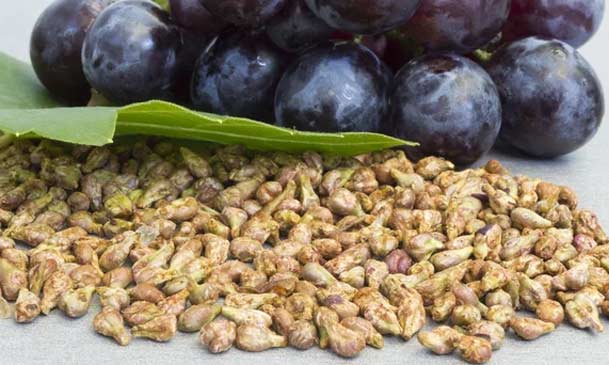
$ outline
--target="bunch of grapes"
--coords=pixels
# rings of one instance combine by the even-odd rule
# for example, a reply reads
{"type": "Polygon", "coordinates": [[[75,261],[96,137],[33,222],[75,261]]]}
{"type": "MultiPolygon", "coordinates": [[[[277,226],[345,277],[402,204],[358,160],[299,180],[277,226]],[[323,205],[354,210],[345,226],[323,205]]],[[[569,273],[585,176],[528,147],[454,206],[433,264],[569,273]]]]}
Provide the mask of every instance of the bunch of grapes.
{"type": "Polygon", "coordinates": [[[599,128],[604,112],[603,92],[594,71],[576,50],[594,35],[602,19],[605,0],[170,0],[167,10],[149,0],[57,0],[40,16],[31,38],[31,61],[42,83],[58,97],[73,105],[86,104],[92,88],[117,105],[154,99],[174,101],[202,111],[256,119],[301,130],[331,132],[367,131],[380,132],[419,142],[422,146],[409,152],[415,157],[434,153],[462,164],[472,163],[489,150],[499,138],[528,154],[550,158],[574,151],[589,141],[599,128]]]}

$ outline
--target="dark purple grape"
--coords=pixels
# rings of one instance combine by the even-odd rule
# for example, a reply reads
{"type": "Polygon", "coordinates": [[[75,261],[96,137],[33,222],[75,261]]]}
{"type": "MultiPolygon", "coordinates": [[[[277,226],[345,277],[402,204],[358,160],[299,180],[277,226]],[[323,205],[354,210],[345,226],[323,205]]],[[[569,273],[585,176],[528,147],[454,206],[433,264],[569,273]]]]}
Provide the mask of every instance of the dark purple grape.
{"type": "Polygon", "coordinates": [[[278,48],[263,34],[239,33],[221,36],[213,46],[200,58],[196,64],[191,86],[191,100],[195,108],[209,112],[256,119],[267,122],[273,122],[273,101],[276,86],[284,71],[288,60],[286,55],[278,48]]]}
{"type": "Polygon", "coordinates": [[[284,9],[271,20],[267,26],[267,33],[271,40],[278,46],[284,50],[290,52],[299,52],[328,40],[332,35],[334,30],[310,11],[303,0],[293,0],[283,8],[284,9]]]}
{"type": "Polygon", "coordinates": [[[562,40],[576,48],[580,47],[590,39],[597,31],[602,21],[605,4],[605,0],[512,0],[510,17],[503,31],[505,40],[510,41],[535,35],[562,40]]]}
{"type": "Polygon", "coordinates": [[[353,33],[362,34],[378,34],[394,28],[404,23],[410,19],[420,5],[421,0],[353,0],[349,1],[343,0],[305,0],[310,9],[328,24],[334,28],[353,33]]]}
{"type": "Polygon", "coordinates": [[[523,152],[540,157],[553,157],[570,153],[587,143],[596,133],[601,123],[604,112],[604,100],[601,86],[596,75],[591,67],[576,50],[564,42],[536,37],[530,37],[510,44],[495,53],[488,67],[489,72],[496,84],[501,96],[503,107],[503,125],[501,133],[502,139],[523,152]]]}
{"type": "Polygon", "coordinates": [[[189,104],[191,99],[190,96],[190,86],[196,62],[201,55],[210,45],[215,37],[209,35],[205,33],[194,31],[184,28],[180,28],[182,40],[182,46],[178,54],[177,79],[175,86],[174,93],[176,101],[185,104],[189,104]]]}
{"type": "Polygon", "coordinates": [[[125,0],[116,3],[104,10],[93,24],[85,39],[82,56],[84,72],[90,85],[111,101],[122,104],[143,101],[151,99],[170,99],[176,82],[179,50],[181,46],[181,40],[178,28],[172,24],[167,13],[154,3],[143,0],[125,0]]]}
{"type": "Polygon", "coordinates": [[[439,155],[461,165],[473,163],[493,147],[501,127],[501,104],[497,90],[488,74],[477,64],[462,56],[447,54],[434,56],[430,55],[415,59],[404,66],[396,76],[391,102],[392,106],[391,123],[389,131],[391,135],[420,143],[420,147],[408,151],[416,159],[429,155],[439,155]]]}
{"type": "Polygon", "coordinates": [[[217,34],[227,26],[227,23],[220,18],[211,14],[200,2],[199,0],[169,0],[170,11],[173,18],[178,25],[182,27],[202,34],[209,35],[217,34]]]}
{"type": "Polygon", "coordinates": [[[361,37],[360,43],[368,48],[375,53],[380,60],[381,60],[385,57],[388,45],[388,42],[386,36],[382,34],[377,35],[366,35],[361,37]]]}
{"type": "Polygon", "coordinates": [[[420,8],[412,18],[401,30],[406,35],[417,41],[427,52],[448,52],[467,53],[483,46],[497,35],[507,20],[510,10],[510,0],[423,0],[420,8]]]}
{"type": "Polygon", "coordinates": [[[324,132],[378,131],[387,112],[391,73],[372,51],[365,47],[350,43],[337,45],[331,45],[319,47],[304,54],[288,69],[278,85],[275,100],[275,113],[278,124],[287,127],[294,127],[300,130],[324,132]]]}
{"type": "Polygon", "coordinates": [[[57,0],[44,10],[36,22],[31,36],[30,47],[30,56],[33,67],[38,77],[45,87],[55,96],[73,105],[81,105],[86,104],[90,97],[90,87],[82,70],[81,55],[82,45],[86,34],[90,26],[101,11],[115,0],[57,0]]]}
{"type": "Polygon", "coordinates": [[[238,26],[258,27],[264,24],[282,9],[282,8],[289,0],[199,0],[211,13],[223,20],[238,26]]]}

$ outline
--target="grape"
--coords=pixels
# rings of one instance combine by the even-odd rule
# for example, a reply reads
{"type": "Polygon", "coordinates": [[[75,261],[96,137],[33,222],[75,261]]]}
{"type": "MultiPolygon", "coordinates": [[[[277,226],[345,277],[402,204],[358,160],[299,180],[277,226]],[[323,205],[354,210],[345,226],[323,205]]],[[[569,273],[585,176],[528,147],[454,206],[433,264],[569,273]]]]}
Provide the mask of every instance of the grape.
{"type": "Polygon", "coordinates": [[[366,35],[361,37],[361,44],[372,50],[379,59],[383,59],[385,57],[388,45],[387,37],[382,34],[377,35],[366,35]]]}
{"type": "Polygon", "coordinates": [[[408,152],[416,159],[428,155],[439,155],[461,165],[473,163],[491,148],[495,142],[501,126],[501,104],[498,92],[489,75],[477,64],[462,56],[448,54],[444,55],[430,55],[415,59],[403,67],[396,76],[394,88],[391,101],[392,105],[391,122],[387,133],[397,137],[419,142],[421,146],[408,152]]]}
{"type": "Polygon", "coordinates": [[[284,9],[271,20],[267,27],[267,33],[272,41],[278,46],[284,50],[290,52],[300,52],[324,41],[330,38],[334,31],[313,13],[306,5],[303,0],[292,0],[284,9]]]}
{"type": "Polygon", "coordinates": [[[181,27],[204,34],[218,34],[223,29],[228,25],[218,17],[214,16],[201,4],[199,0],[169,0],[170,10],[174,21],[181,27]]]}
{"type": "Polygon", "coordinates": [[[281,10],[288,0],[199,0],[212,14],[226,21],[239,26],[258,27],[265,23],[281,10]]]}
{"type": "Polygon", "coordinates": [[[338,45],[328,45],[319,47],[303,55],[288,69],[278,85],[275,100],[275,113],[278,124],[283,126],[294,127],[301,130],[327,132],[368,131],[378,131],[387,111],[391,74],[387,67],[378,59],[374,53],[365,47],[349,43],[345,43],[338,45]]]}
{"type": "Polygon", "coordinates": [[[168,14],[155,4],[144,0],[123,0],[112,5],[104,10],[93,24],[85,39],[82,56],[84,73],[92,86],[109,100],[122,104],[155,99],[169,99],[176,81],[177,69],[177,56],[181,45],[180,34],[177,27],[170,22],[168,14]]]}
{"type": "Polygon", "coordinates": [[[504,28],[503,33],[506,41],[537,35],[561,40],[576,48],[586,43],[597,31],[603,19],[605,0],[512,0],[511,12],[508,22],[504,28]]]}
{"type": "Polygon", "coordinates": [[[57,0],[44,10],[36,22],[31,36],[30,49],[31,62],[38,77],[45,87],[55,96],[73,105],[81,105],[86,104],[90,97],[90,87],[82,70],[81,55],[82,45],[87,31],[100,12],[115,0],[57,0]]]}
{"type": "Polygon", "coordinates": [[[428,52],[440,52],[451,51],[459,53],[467,53],[477,49],[493,39],[500,31],[508,18],[510,7],[510,0],[423,0],[420,8],[412,18],[401,30],[406,35],[412,38],[422,46],[428,52]]]}
{"type": "Polygon", "coordinates": [[[341,0],[305,0],[310,9],[328,24],[334,28],[353,33],[362,34],[378,34],[394,28],[400,25],[410,19],[420,5],[421,0],[353,0],[349,1],[341,0]]]}
{"type": "Polygon", "coordinates": [[[536,37],[530,37],[512,43],[496,52],[489,65],[488,69],[496,84],[501,95],[503,106],[503,123],[501,138],[518,149],[531,155],[542,157],[553,157],[570,153],[587,143],[596,133],[600,125],[604,111],[603,93],[598,79],[591,67],[579,54],[576,50],[564,42],[536,37]]]}
{"type": "Polygon", "coordinates": [[[196,62],[201,55],[213,41],[214,37],[204,33],[190,30],[185,28],[180,28],[182,42],[182,46],[177,56],[178,65],[177,70],[176,82],[174,90],[174,95],[177,101],[184,104],[189,104],[191,99],[190,96],[190,85],[196,62]]]}
{"type": "Polygon", "coordinates": [[[237,33],[221,36],[209,51],[202,55],[195,67],[191,88],[191,97],[193,105],[198,109],[205,111],[242,117],[246,117],[269,122],[273,122],[273,102],[276,85],[284,72],[288,57],[263,34],[237,33]]]}

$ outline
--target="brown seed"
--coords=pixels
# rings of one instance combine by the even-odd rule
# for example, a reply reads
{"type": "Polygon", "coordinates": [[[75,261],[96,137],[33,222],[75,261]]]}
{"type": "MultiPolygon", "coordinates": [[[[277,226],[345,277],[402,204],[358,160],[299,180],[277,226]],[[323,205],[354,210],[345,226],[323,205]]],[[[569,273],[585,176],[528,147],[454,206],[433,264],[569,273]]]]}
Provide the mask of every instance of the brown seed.
{"type": "Polygon", "coordinates": [[[81,265],[81,266],[71,271],[70,276],[74,284],[77,288],[81,287],[92,286],[94,287],[100,284],[102,280],[102,275],[99,269],[91,265],[81,265]]]}
{"type": "Polygon", "coordinates": [[[464,360],[471,363],[479,364],[487,362],[492,358],[492,346],[490,341],[476,336],[463,336],[457,341],[455,346],[464,360]]]}
{"type": "Polygon", "coordinates": [[[360,317],[354,316],[353,317],[345,318],[339,323],[343,326],[361,334],[365,337],[367,344],[371,346],[379,349],[384,347],[384,341],[383,337],[374,327],[370,322],[360,317]]]}
{"type": "Polygon", "coordinates": [[[40,299],[34,294],[28,290],[24,288],[22,288],[19,293],[15,306],[15,311],[14,313],[16,322],[21,323],[27,323],[31,322],[39,315],[41,311],[40,306],[40,299]]]}
{"type": "Polygon", "coordinates": [[[154,304],[149,302],[143,301],[135,301],[128,307],[122,310],[122,314],[125,320],[130,326],[134,326],[146,323],[154,318],[163,314],[160,308],[159,308],[154,304]]]}
{"type": "Polygon", "coordinates": [[[159,342],[166,342],[170,340],[175,336],[177,329],[177,319],[175,315],[171,314],[164,314],[153,318],[149,321],[139,325],[134,326],[132,329],[133,336],[147,338],[159,342]]]}
{"type": "Polygon", "coordinates": [[[567,318],[571,324],[580,329],[591,328],[598,332],[604,332],[604,326],[600,320],[597,305],[588,297],[584,294],[577,294],[574,299],[566,303],[565,307],[565,311],[567,318]]]}
{"type": "Polygon", "coordinates": [[[165,296],[162,291],[161,291],[153,285],[148,283],[143,283],[129,289],[128,288],[128,292],[131,297],[133,301],[144,301],[156,304],[165,298],[165,296]]]}
{"type": "Polygon", "coordinates": [[[267,314],[259,310],[249,309],[243,309],[225,306],[223,306],[221,312],[223,316],[234,322],[238,325],[247,324],[252,324],[265,327],[270,327],[272,323],[272,318],[267,314]]]}
{"type": "Polygon", "coordinates": [[[454,325],[461,326],[467,326],[480,321],[482,317],[480,311],[474,306],[468,304],[466,305],[460,305],[455,307],[451,315],[451,321],[454,325]]]}
{"type": "Polygon", "coordinates": [[[430,331],[422,331],[418,333],[417,338],[420,344],[431,351],[438,355],[445,355],[453,352],[457,343],[464,335],[452,328],[447,326],[439,326],[430,331]]]}
{"type": "Polygon", "coordinates": [[[94,330],[126,345],[131,338],[122,321],[134,327],[134,334],[164,342],[173,337],[176,330],[199,331],[201,340],[212,352],[227,351],[236,340],[238,347],[254,352],[288,344],[304,350],[317,344],[347,358],[355,356],[367,345],[383,347],[382,334],[399,335],[408,340],[416,334],[422,345],[439,355],[458,349],[465,361],[484,362],[500,347],[507,327],[524,339],[533,339],[553,330],[565,318],[576,327],[603,330],[598,311],[609,314],[606,293],[609,283],[609,240],[594,213],[577,209],[577,199],[570,189],[523,176],[514,177],[495,160],[481,168],[456,171],[450,162],[430,156],[413,165],[402,151],[390,150],[349,157],[324,156],[317,154],[257,153],[238,146],[206,147],[196,152],[154,139],[99,148],[73,147],[42,140],[20,140],[0,150],[0,223],[4,237],[0,243],[0,318],[12,312],[7,300],[17,300],[16,313],[22,322],[38,315],[31,304],[37,301],[40,311],[47,314],[57,305],[70,317],[86,315],[95,290],[104,309],[94,319],[94,330]],[[436,322],[451,319],[457,328],[442,326],[423,332],[427,311],[436,322]],[[539,319],[514,317],[519,309],[534,311],[539,319]],[[32,246],[28,252],[16,247],[14,239],[32,246]],[[213,319],[221,312],[231,320],[213,319]]]}
{"type": "Polygon", "coordinates": [[[204,326],[203,327],[200,332],[200,340],[203,345],[207,347],[210,352],[217,353],[225,352],[231,348],[236,338],[236,333],[237,327],[234,322],[223,319],[219,319],[211,322],[204,326]]]}
{"type": "Polygon", "coordinates": [[[201,304],[199,305],[193,305],[180,314],[178,321],[178,329],[183,332],[196,332],[200,331],[202,327],[214,320],[214,319],[221,311],[221,306],[217,305],[209,305],[201,304]]]}
{"type": "Polygon", "coordinates": [[[2,295],[1,289],[0,291],[0,319],[7,319],[11,317],[12,317],[12,309],[10,305],[7,301],[2,295]]]}
{"type": "Polygon", "coordinates": [[[130,299],[129,295],[125,289],[118,287],[119,288],[107,287],[99,287],[95,289],[99,297],[100,303],[102,307],[110,307],[114,308],[119,311],[127,307],[130,303],[130,299]]]}
{"type": "Polygon", "coordinates": [[[553,323],[543,321],[539,319],[530,318],[522,317],[514,317],[510,322],[511,327],[517,335],[523,339],[528,340],[535,340],[541,336],[554,331],[555,327],[553,323]]]}
{"type": "Polygon", "coordinates": [[[102,282],[105,286],[112,287],[116,287],[125,288],[131,284],[133,280],[133,276],[131,268],[126,267],[121,267],[110,271],[104,274],[102,278],[102,282]]]}
{"type": "Polygon", "coordinates": [[[69,290],[65,292],[59,297],[58,304],[58,308],[64,312],[69,317],[76,318],[84,316],[88,311],[96,288],[92,286],[86,286],[81,288],[69,290]]]}
{"type": "Polygon", "coordinates": [[[293,323],[288,334],[288,341],[289,345],[295,348],[302,350],[306,350],[311,348],[318,343],[318,336],[317,329],[314,324],[310,321],[306,320],[300,320],[293,323]]]}
{"type": "Polygon", "coordinates": [[[510,323],[514,316],[515,312],[511,305],[495,305],[491,306],[485,316],[489,320],[499,324],[500,325],[505,328],[509,327],[510,323]]]}
{"type": "Polygon", "coordinates": [[[59,299],[65,292],[73,288],[73,281],[64,271],[58,270],[51,274],[44,284],[42,292],[41,309],[42,313],[46,315],[53,309],[56,307],[59,299]]]}
{"type": "Polygon", "coordinates": [[[288,342],[286,337],[277,334],[270,330],[269,328],[252,323],[243,323],[237,329],[237,335],[235,343],[238,348],[245,351],[254,352],[259,352],[267,350],[271,348],[287,346],[288,342]]]}
{"type": "Polygon", "coordinates": [[[493,350],[497,350],[501,348],[503,341],[505,337],[505,332],[504,328],[500,325],[494,322],[490,321],[482,321],[470,324],[467,328],[467,331],[469,335],[482,337],[490,341],[493,350]]]}
{"type": "Polygon", "coordinates": [[[117,309],[110,307],[104,307],[95,317],[93,321],[93,326],[96,332],[104,336],[111,337],[121,346],[125,346],[129,344],[131,340],[131,335],[127,329],[124,326],[123,318],[117,309]]]}
{"type": "Polygon", "coordinates": [[[0,288],[5,298],[10,301],[12,300],[16,300],[20,289],[28,286],[28,279],[27,275],[24,271],[20,270],[7,260],[0,257],[0,288]]]}
{"type": "Polygon", "coordinates": [[[564,318],[564,309],[560,303],[549,299],[547,299],[540,302],[537,307],[536,312],[537,317],[543,321],[552,323],[557,326],[563,322],[564,318]]]}

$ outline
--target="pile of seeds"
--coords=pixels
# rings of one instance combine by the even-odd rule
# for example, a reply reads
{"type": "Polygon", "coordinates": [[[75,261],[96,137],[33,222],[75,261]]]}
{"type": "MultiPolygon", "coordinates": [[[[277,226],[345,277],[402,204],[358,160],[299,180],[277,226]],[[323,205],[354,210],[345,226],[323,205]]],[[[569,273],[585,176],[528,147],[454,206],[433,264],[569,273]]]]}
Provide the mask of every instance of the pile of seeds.
{"type": "Polygon", "coordinates": [[[455,172],[451,163],[431,156],[413,165],[401,151],[386,151],[346,159],[310,153],[297,156],[280,153],[251,153],[235,145],[195,151],[162,141],[139,141],[98,148],[62,145],[44,141],[18,141],[0,151],[0,263],[1,313],[26,323],[57,308],[70,317],[85,316],[96,292],[103,308],[94,318],[93,328],[126,346],[133,336],[168,342],[179,331],[200,333],[200,340],[213,354],[235,347],[254,352],[287,345],[304,350],[318,345],[345,357],[355,356],[367,346],[383,348],[383,335],[415,338],[433,353],[448,354],[456,350],[464,360],[477,363],[488,361],[510,329],[527,341],[551,332],[566,318],[575,327],[603,331],[598,312],[609,313],[609,240],[592,212],[577,209],[577,198],[570,189],[527,177],[512,177],[496,160],[481,168],[455,172]],[[421,331],[428,318],[441,325],[430,331],[421,331]],[[531,311],[537,318],[517,314],[518,310],[531,311]]]}

